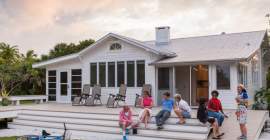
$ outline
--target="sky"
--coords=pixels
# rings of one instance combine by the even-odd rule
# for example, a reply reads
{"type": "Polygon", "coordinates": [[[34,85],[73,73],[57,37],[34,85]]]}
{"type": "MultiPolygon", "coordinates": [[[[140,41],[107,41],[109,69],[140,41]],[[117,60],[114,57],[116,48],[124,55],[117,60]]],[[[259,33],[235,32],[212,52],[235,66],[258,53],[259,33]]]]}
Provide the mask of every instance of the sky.
{"type": "Polygon", "coordinates": [[[265,15],[270,12],[270,0],[0,0],[0,42],[4,42],[13,45],[17,45],[20,51],[24,53],[28,50],[33,50],[38,54],[46,54],[49,50],[53,48],[55,44],[62,42],[72,43],[78,43],[79,41],[91,38],[96,40],[111,32],[141,40],[151,40],[155,39],[155,27],[160,26],[171,26],[171,38],[207,35],[214,34],[238,32],[242,32],[260,30],[264,30],[269,27],[265,15]]]}

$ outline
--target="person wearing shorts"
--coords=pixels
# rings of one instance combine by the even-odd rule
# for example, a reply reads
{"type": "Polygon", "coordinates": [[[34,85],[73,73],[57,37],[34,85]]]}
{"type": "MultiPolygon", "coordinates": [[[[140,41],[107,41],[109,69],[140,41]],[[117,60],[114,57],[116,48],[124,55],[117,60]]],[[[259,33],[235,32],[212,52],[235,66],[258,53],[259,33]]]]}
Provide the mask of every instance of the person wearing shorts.
{"type": "Polygon", "coordinates": [[[142,109],[140,113],[139,112],[139,117],[140,121],[144,123],[145,124],[145,128],[147,128],[148,123],[151,119],[152,113],[153,101],[151,97],[149,92],[148,91],[144,91],[144,93],[143,97],[141,101],[141,107],[142,109]]]}
{"type": "Polygon", "coordinates": [[[179,120],[180,121],[176,123],[179,124],[183,124],[185,123],[185,119],[187,118],[191,118],[191,109],[187,102],[184,100],[182,98],[180,94],[176,94],[174,98],[175,102],[174,111],[177,116],[178,116],[179,120]]]}
{"type": "Polygon", "coordinates": [[[247,139],[247,130],[246,126],[247,120],[247,112],[248,100],[248,96],[247,92],[245,88],[242,84],[239,84],[237,88],[238,96],[236,97],[236,101],[238,105],[236,113],[235,113],[237,117],[237,119],[239,122],[241,132],[241,136],[238,137],[238,139],[245,140],[247,139]]]}
{"type": "Polygon", "coordinates": [[[206,103],[207,99],[201,98],[199,100],[199,107],[197,111],[197,119],[202,123],[206,125],[208,125],[212,127],[213,129],[213,135],[212,139],[221,139],[224,134],[225,136],[225,133],[221,133],[219,128],[218,121],[217,119],[213,117],[209,117],[208,114],[206,107],[206,103]]]}

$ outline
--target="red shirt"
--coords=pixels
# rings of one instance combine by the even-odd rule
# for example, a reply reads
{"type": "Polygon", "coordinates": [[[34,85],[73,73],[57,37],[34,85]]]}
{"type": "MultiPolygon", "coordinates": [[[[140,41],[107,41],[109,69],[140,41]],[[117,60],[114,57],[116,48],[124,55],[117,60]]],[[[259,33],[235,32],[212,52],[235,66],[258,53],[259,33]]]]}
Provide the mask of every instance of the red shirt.
{"type": "Polygon", "coordinates": [[[144,98],[143,99],[143,105],[144,107],[149,106],[151,106],[152,102],[152,98],[150,97],[146,97],[144,98]]]}
{"type": "Polygon", "coordinates": [[[222,106],[220,100],[217,98],[211,98],[208,103],[208,109],[215,110],[213,111],[218,112],[222,110],[222,106]]]}

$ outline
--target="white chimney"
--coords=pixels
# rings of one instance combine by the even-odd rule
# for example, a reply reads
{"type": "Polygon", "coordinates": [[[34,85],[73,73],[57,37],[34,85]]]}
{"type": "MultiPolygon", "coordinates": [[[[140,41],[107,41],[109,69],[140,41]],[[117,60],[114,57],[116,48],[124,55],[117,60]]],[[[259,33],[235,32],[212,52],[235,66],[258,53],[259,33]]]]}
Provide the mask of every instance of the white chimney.
{"type": "Polygon", "coordinates": [[[159,45],[165,45],[169,43],[170,41],[170,27],[168,26],[163,26],[161,27],[157,27],[155,28],[156,32],[156,44],[159,45]]]}

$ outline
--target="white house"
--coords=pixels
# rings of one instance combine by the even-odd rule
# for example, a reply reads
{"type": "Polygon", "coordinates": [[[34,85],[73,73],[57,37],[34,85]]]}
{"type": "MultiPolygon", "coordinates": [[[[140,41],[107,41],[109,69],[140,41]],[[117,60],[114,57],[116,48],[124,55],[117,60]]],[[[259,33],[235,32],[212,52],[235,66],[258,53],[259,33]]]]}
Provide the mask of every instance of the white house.
{"type": "Polygon", "coordinates": [[[169,91],[174,94],[178,92],[182,94],[183,98],[189,102],[192,106],[196,106],[196,100],[200,97],[209,97],[212,90],[218,90],[223,104],[224,108],[236,108],[235,100],[237,83],[241,83],[246,86],[252,99],[256,90],[265,86],[266,82],[265,74],[270,65],[270,55],[268,41],[266,31],[257,31],[249,32],[213,35],[183,38],[170,39],[170,27],[156,27],[156,39],[152,41],[141,41],[112,33],[106,35],[87,48],[78,53],[65,56],[34,64],[33,68],[46,68],[46,74],[47,88],[46,92],[49,101],[54,101],[62,103],[70,103],[75,95],[81,92],[83,84],[100,84],[102,87],[102,100],[105,104],[109,94],[118,92],[118,86],[122,83],[127,84],[127,96],[126,100],[128,104],[134,104],[135,97],[136,93],[140,93],[142,85],[146,83],[152,85],[152,93],[156,106],[160,104],[162,95],[165,91],[169,91]]]}

